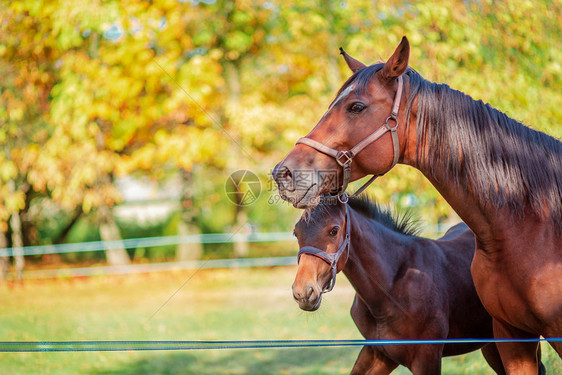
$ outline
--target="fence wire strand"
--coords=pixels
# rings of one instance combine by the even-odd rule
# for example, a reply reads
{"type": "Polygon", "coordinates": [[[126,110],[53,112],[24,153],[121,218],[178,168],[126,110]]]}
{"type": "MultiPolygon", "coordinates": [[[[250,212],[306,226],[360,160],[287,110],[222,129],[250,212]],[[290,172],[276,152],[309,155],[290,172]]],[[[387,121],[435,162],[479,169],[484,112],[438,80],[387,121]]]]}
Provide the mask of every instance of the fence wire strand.
{"type": "Polygon", "coordinates": [[[262,340],[240,341],[11,341],[0,342],[0,352],[92,352],[115,351],[177,351],[223,349],[270,349],[293,348],[330,347],[372,346],[407,345],[426,345],[449,344],[519,342],[562,342],[562,338],[544,338],[517,339],[485,338],[418,340],[262,340]]]}

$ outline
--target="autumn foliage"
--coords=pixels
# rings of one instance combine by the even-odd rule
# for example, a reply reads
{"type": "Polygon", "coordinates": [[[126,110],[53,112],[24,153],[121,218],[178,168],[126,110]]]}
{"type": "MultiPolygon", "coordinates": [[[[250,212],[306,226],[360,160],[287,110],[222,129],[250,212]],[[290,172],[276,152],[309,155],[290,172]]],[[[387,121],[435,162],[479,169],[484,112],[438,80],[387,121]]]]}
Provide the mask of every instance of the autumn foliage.
{"type": "MultiPolygon", "coordinates": [[[[10,217],[21,216],[24,244],[56,242],[37,234],[43,218],[57,211],[69,223],[74,216],[91,216],[103,221],[100,208],[110,208],[123,202],[115,180],[128,175],[162,182],[187,172],[189,200],[181,209],[193,214],[181,216],[202,230],[225,230],[236,223],[240,208],[230,207],[222,189],[229,172],[243,168],[252,170],[263,178],[265,196],[256,204],[242,209],[260,230],[290,230],[294,216],[292,207],[269,202],[268,173],[299,137],[307,133],[320,118],[340,86],[350,74],[339,56],[339,47],[368,64],[387,58],[402,36],[407,34],[412,46],[411,65],[427,79],[442,82],[492,104],[514,118],[554,136],[561,137],[562,101],[562,3],[558,1],[460,1],[343,1],[339,2],[250,0],[232,1],[85,1],[22,1],[3,1],[0,10],[0,232],[11,235],[10,217]],[[223,216],[210,224],[212,215],[223,216]]],[[[453,215],[451,209],[425,179],[412,169],[400,165],[369,191],[383,201],[416,208],[430,223],[453,215]]]]}

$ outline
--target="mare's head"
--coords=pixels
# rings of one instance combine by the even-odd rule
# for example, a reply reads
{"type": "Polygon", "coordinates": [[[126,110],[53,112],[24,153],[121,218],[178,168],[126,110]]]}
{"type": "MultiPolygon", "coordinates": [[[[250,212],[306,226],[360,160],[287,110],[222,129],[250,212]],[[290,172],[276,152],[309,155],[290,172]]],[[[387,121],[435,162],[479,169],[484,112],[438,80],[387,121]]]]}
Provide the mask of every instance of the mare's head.
{"type": "MultiPolygon", "coordinates": [[[[306,137],[337,151],[346,151],[351,149],[382,126],[391,113],[394,101],[398,91],[398,78],[407,70],[409,57],[409,44],[405,36],[388,62],[367,66],[341,51],[353,75],[342,87],[327,111],[319,122],[306,137]]],[[[320,196],[335,190],[342,186],[344,181],[342,168],[333,156],[329,156],[306,144],[298,143],[274,169],[273,175],[278,186],[281,197],[299,208],[315,207],[320,196]]],[[[351,166],[351,182],[370,174],[383,174],[394,165],[395,146],[390,131],[356,155],[351,166]]],[[[406,136],[408,126],[404,122],[404,109],[398,112],[397,130],[399,159],[403,159],[402,153],[410,139],[406,136]]],[[[405,101],[405,94],[398,101],[405,101]]]]}
{"type": "MultiPolygon", "coordinates": [[[[336,199],[324,200],[311,212],[305,211],[295,226],[294,231],[300,248],[311,247],[321,250],[328,254],[336,254],[345,241],[347,220],[346,215],[346,207],[336,199]]],[[[329,289],[335,275],[330,265],[319,257],[311,254],[303,253],[300,257],[296,277],[292,287],[294,298],[302,310],[309,311],[316,311],[320,306],[323,292],[329,289]]],[[[345,249],[341,256],[337,260],[335,266],[336,272],[342,270],[347,259],[349,249],[345,249]]]]}

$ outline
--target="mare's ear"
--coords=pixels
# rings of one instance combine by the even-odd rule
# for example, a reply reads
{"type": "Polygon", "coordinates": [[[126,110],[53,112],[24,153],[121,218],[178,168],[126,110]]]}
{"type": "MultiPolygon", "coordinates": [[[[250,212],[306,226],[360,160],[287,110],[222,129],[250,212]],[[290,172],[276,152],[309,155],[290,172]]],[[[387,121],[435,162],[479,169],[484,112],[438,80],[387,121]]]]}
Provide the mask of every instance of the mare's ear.
{"type": "Polygon", "coordinates": [[[382,70],[382,75],[383,79],[388,80],[399,77],[401,75],[405,72],[408,66],[410,49],[409,43],[406,37],[404,36],[393,54],[385,64],[382,70]]]}
{"type": "Polygon", "coordinates": [[[344,48],[340,47],[340,54],[342,54],[348,66],[351,70],[354,73],[359,70],[366,67],[366,65],[348,55],[343,49],[344,48]]]}

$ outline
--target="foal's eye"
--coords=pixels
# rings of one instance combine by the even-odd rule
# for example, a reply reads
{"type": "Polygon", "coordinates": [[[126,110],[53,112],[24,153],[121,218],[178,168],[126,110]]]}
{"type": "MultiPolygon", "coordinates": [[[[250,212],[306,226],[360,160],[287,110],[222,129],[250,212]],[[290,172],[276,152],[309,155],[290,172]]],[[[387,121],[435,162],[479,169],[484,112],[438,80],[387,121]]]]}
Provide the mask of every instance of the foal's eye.
{"type": "Polygon", "coordinates": [[[363,103],[358,102],[354,102],[349,106],[348,111],[349,112],[357,114],[362,112],[366,107],[363,103]]]}
{"type": "Polygon", "coordinates": [[[340,228],[336,226],[334,227],[329,231],[329,235],[332,236],[336,236],[340,228]]]}

